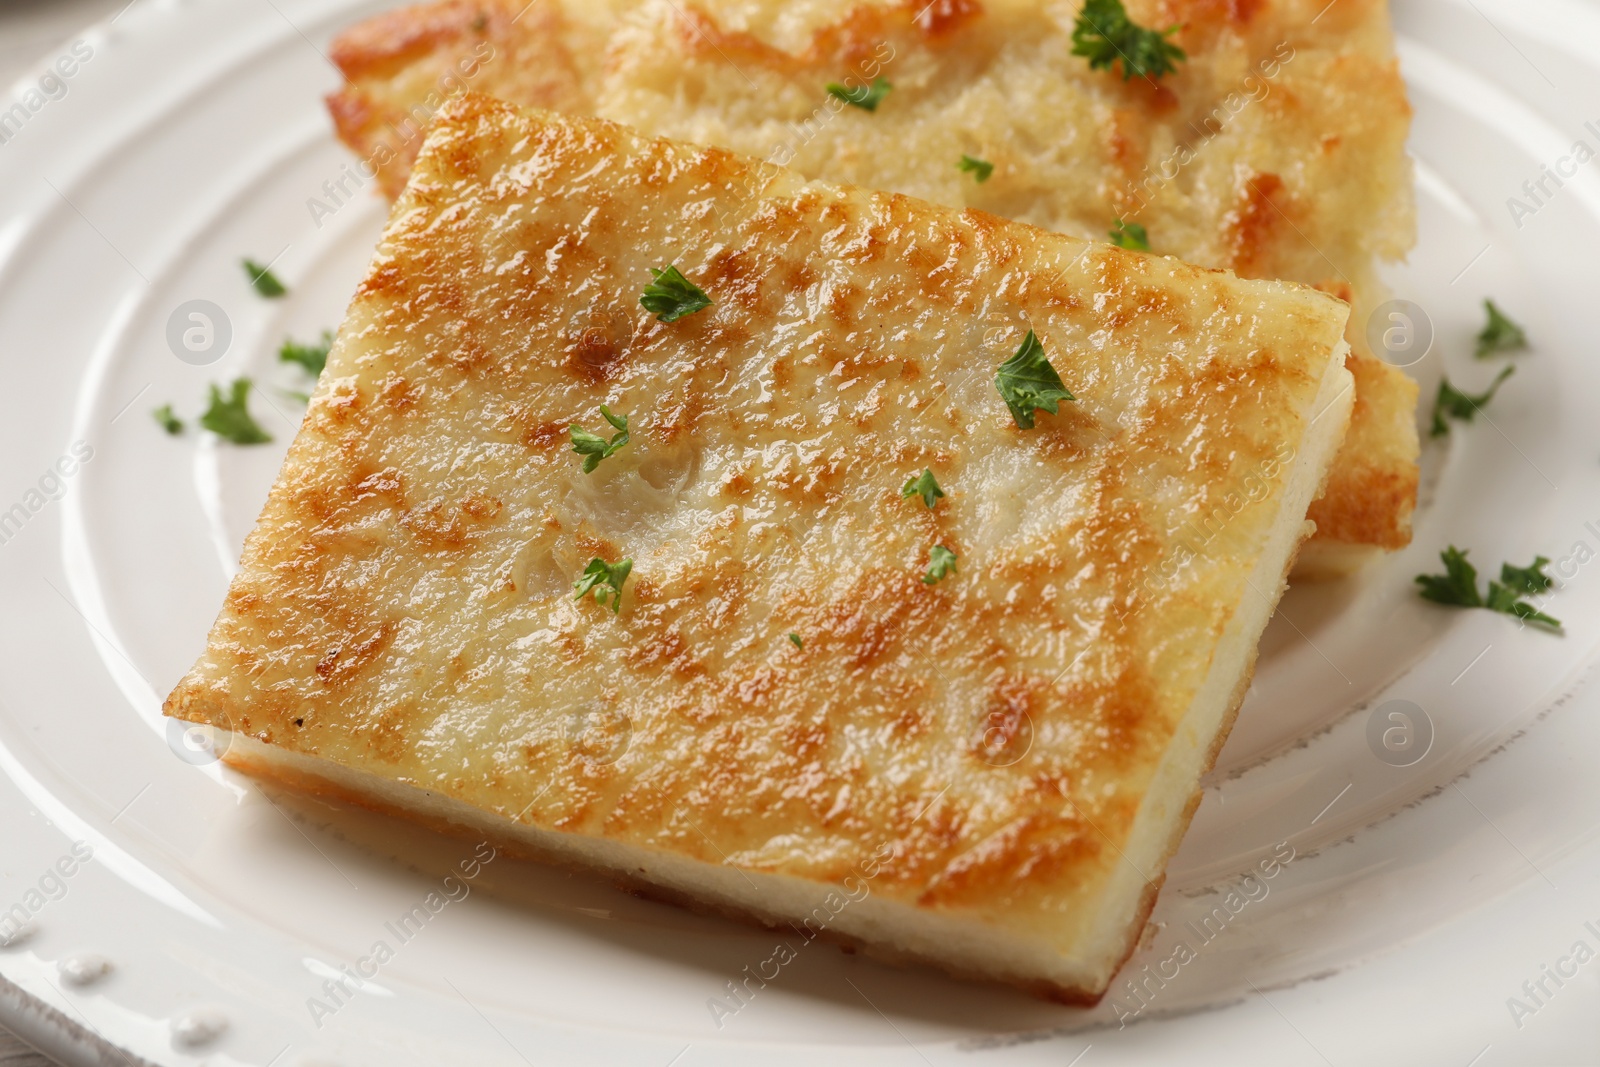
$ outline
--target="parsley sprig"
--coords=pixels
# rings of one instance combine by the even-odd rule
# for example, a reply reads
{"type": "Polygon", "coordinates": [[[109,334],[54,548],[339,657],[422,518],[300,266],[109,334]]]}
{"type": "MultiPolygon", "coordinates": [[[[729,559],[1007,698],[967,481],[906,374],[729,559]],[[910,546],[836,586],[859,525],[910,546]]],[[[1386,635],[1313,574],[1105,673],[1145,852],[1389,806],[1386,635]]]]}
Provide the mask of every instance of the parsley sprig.
{"type": "Polygon", "coordinates": [[[611,456],[629,443],[628,415],[613,415],[605,405],[601,405],[599,410],[603,418],[618,431],[609,441],[575,424],[569,427],[573,452],[585,456],[582,469],[585,474],[592,473],[602,460],[611,456]]]}
{"type": "Polygon", "coordinates": [[[278,357],[280,362],[300,365],[312,378],[319,377],[325,367],[334,338],[333,331],[323,330],[319,343],[302,344],[287,337],[279,348],[278,357]]]}
{"type": "Polygon", "coordinates": [[[909,479],[902,488],[902,499],[920,495],[927,508],[931,509],[935,507],[936,500],[946,495],[939,485],[931,469],[925,469],[921,475],[909,479]]]}
{"type": "Polygon", "coordinates": [[[828,83],[826,87],[828,94],[851,106],[873,113],[894,86],[881,76],[874,79],[870,85],[863,85],[853,89],[836,82],[828,83]]]}
{"type": "Polygon", "coordinates": [[[1130,19],[1121,0],[1086,0],[1074,26],[1072,54],[1088,57],[1090,69],[1110,69],[1120,60],[1124,81],[1136,76],[1158,78],[1177,69],[1174,62],[1188,58],[1183,49],[1165,39],[1178,30],[1176,25],[1164,31],[1151,30],[1139,26],[1130,19]]]}
{"type": "Polygon", "coordinates": [[[1446,436],[1451,430],[1445,416],[1465,422],[1472,422],[1481,409],[1491,402],[1504,381],[1514,373],[1515,367],[1507,366],[1497,376],[1486,391],[1476,395],[1463,392],[1452,385],[1447,377],[1441,379],[1432,414],[1431,437],[1446,436]]]}
{"type": "Polygon", "coordinates": [[[179,436],[184,432],[185,424],[173,411],[172,405],[168,403],[152,411],[152,416],[167,434],[174,436],[179,436]]]}
{"type": "Polygon", "coordinates": [[[1042,409],[1054,415],[1059,413],[1058,405],[1060,400],[1076,401],[1050,362],[1034,332],[1030,329],[1017,353],[999,366],[995,381],[997,390],[1009,409],[1017,426],[1022,429],[1034,429],[1036,411],[1042,409]]]}
{"type": "Polygon", "coordinates": [[[1503,563],[1499,581],[1489,581],[1487,596],[1479,592],[1477,570],[1467,559],[1467,552],[1451,545],[1439,555],[1446,568],[1444,574],[1418,575],[1415,579],[1423,598],[1442,605],[1467,608],[1482,608],[1557,629],[1563,626],[1560,621],[1540,611],[1520,597],[1547,592],[1554,581],[1542,571],[1551,562],[1545,557],[1539,556],[1525,569],[1503,563]]]}
{"type": "Polygon", "coordinates": [[[633,561],[630,557],[613,565],[596,556],[586,567],[582,577],[575,583],[576,595],[573,600],[581,600],[586,596],[592,594],[597,603],[610,606],[614,614],[619,613],[623,587],[631,571],[633,561]]]}
{"type": "Polygon", "coordinates": [[[925,584],[935,584],[949,575],[956,572],[957,554],[943,545],[935,545],[930,552],[930,565],[922,580],[925,584]]]}
{"type": "Polygon", "coordinates": [[[994,168],[994,163],[963,153],[957,165],[958,169],[964,173],[972,174],[976,182],[981,184],[987,181],[992,175],[994,168]]]}
{"type": "Polygon", "coordinates": [[[1528,347],[1525,330],[1501,311],[1491,299],[1485,299],[1484,305],[1487,316],[1486,325],[1478,335],[1475,352],[1477,358],[1485,358],[1497,352],[1518,350],[1528,347]]]}
{"type": "Polygon", "coordinates": [[[645,287],[640,298],[640,304],[655,315],[660,322],[669,323],[712,306],[712,301],[705,292],[691,282],[672,264],[662,269],[650,268],[654,281],[645,287]]]}
{"type": "Polygon", "coordinates": [[[1145,252],[1151,251],[1146,228],[1142,225],[1117,218],[1109,235],[1111,242],[1121,248],[1145,252]]]}
{"type": "Polygon", "coordinates": [[[265,443],[273,439],[259,425],[248,411],[247,400],[252,384],[250,378],[238,378],[230,384],[227,395],[214,383],[209,386],[209,407],[198,419],[200,426],[235,444],[245,445],[265,443]]]}
{"type": "Polygon", "coordinates": [[[260,264],[249,258],[244,258],[241,263],[251,284],[258,294],[267,298],[280,298],[287,294],[287,289],[268,267],[260,264]]]}

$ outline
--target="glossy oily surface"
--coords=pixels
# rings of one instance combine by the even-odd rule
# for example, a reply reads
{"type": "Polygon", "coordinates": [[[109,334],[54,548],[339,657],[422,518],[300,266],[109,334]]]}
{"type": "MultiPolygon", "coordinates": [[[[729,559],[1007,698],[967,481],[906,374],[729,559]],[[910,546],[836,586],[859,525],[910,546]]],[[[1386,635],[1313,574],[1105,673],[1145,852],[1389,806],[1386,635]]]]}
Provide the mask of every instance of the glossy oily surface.
{"type": "MultiPolygon", "coordinates": [[[[1195,786],[1157,776],[1169,745],[1212,748],[1216,726],[1180,732],[1244,603],[1273,596],[1303,521],[1285,502],[1298,453],[1314,429],[1336,442],[1350,402],[1340,352],[1346,307],[1315,290],[1252,281],[888,194],[828,187],[725,152],[644,139],[622,128],[467,96],[443,109],[362,283],[200,662],[171,695],[166,712],[431,791],[532,826],[648,847],[711,863],[835,884],[889,850],[873,892],[901,903],[1043,937],[1065,955],[1132,924],[1161,856],[1129,893],[1110,889],[1149,793],[1178,793],[1144,817],[1171,825],[1195,786]],[[995,368],[1032,333],[1076,398],[1020,429],[994,386],[995,368]],[[638,305],[652,265],[670,262],[707,293],[710,308],[664,323],[638,305]],[[586,472],[568,428],[600,423],[600,408],[627,417],[628,444],[586,472]],[[614,610],[572,590],[593,560],[632,562],[614,610]],[[945,494],[933,507],[901,490],[921,470],[933,470],[945,494]],[[1288,531],[1262,588],[1252,583],[1277,529],[1288,531]],[[941,548],[957,555],[955,570],[930,583],[930,559],[941,548]]],[[[1251,660],[1232,651],[1216,686],[1232,695],[1251,660]]],[[[1321,482],[1326,455],[1304,477],[1321,482]]]]}
{"type": "Polygon", "coordinates": [[[530,10],[516,0],[446,0],[392,11],[341,34],[330,54],[350,83],[328,103],[342,137],[395,193],[420,142],[417,122],[461,83],[514,102],[610,118],[658,136],[730,148],[822,179],[896,191],[947,205],[972,207],[1089,239],[1104,240],[1118,218],[1144,226],[1154,252],[1252,277],[1288,279],[1325,288],[1356,306],[1350,338],[1358,404],[1327,494],[1311,509],[1320,531],[1306,562],[1324,559],[1324,541],[1396,549],[1408,543],[1417,484],[1416,389],[1404,372],[1374,356],[1364,323],[1387,297],[1376,264],[1403,257],[1414,240],[1410,162],[1402,151],[1411,114],[1393,52],[1387,4],[1380,0],[1133,1],[1128,10],[1140,24],[1182,27],[1174,38],[1189,57],[1160,82],[1092,69],[1072,52],[1077,2],[947,0],[902,2],[725,0],[698,3],[546,0],[530,10]],[[871,113],[821,92],[829,83],[867,84],[879,77],[893,88],[871,113]],[[967,153],[995,168],[981,184],[956,166],[967,153]]]}

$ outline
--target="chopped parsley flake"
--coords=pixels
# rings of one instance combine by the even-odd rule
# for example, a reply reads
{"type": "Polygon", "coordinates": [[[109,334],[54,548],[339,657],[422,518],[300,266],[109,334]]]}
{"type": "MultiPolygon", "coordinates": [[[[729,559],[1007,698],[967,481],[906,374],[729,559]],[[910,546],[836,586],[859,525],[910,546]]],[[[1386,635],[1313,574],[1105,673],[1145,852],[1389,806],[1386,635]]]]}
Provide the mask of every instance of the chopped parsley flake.
{"type": "Polygon", "coordinates": [[[1539,555],[1526,569],[1502,564],[1500,581],[1489,581],[1487,597],[1478,590],[1476,569],[1467,561],[1466,552],[1451,546],[1440,554],[1446,569],[1444,574],[1418,575],[1415,579],[1423,598],[1442,605],[1466,608],[1482,608],[1557,629],[1562,628],[1560,621],[1540,611],[1520,597],[1548,591],[1554,583],[1543,571],[1550,561],[1539,555]]]}
{"type": "Polygon", "coordinates": [[[616,564],[610,564],[596,556],[586,567],[582,577],[574,584],[578,594],[573,599],[581,600],[592,592],[595,601],[603,606],[609,604],[614,614],[619,613],[623,586],[631,571],[633,563],[631,557],[616,564]]]}
{"type": "Polygon", "coordinates": [[[963,153],[957,166],[960,171],[972,174],[976,182],[980,184],[986,182],[992,175],[995,164],[963,153]]]}
{"type": "Polygon", "coordinates": [[[902,488],[902,498],[908,498],[919,494],[928,508],[932,509],[937,499],[942,498],[946,495],[937,482],[935,477],[930,469],[925,469],[921,475],[909,479],[902,488]]]}
{"type": "Polygon", "coordinates": [[[1537,556],[1527,568],[1518,568],[1506,563],[1502,565],[1500,581],[1509,589],[1520,595],[1531,595],[1545,592],[1552,588],[1554,581],[1542,571],[1551,562],[1547,557],[1537,556]]]}
{"type": "Polygon", "coordinates": [[[847,104],[870,112],[874,112],[893,86],[890,82],[880,76],[874,79],[870,85],[863,85],[852,90],[839,83],[830,83],[825,87],[829,94],[847,104]]]}
{"type": "Polygon", "coordinates": [[[930,553],[930,566],[921,580],[926,584],[934,584],[956,571],[957,554],[944,546],[935,544],[930,553]]]}
{"type": "Polygon", "coordinates": [[[664,323],[670,323],[711,306],[712,302],[705,292],[687,280],[675,266],[670,265],[663,269],[650,268],[654,281],[645,287],[639,303],[664,323]]]}
{"type": "Polygon", "coordinates": [[[239,378],[232,382],[226,397],[216,383],[209,386],[209,407],[199,420],[200,426],[235,444],[245,445],[265,443],[273,439],[264,431],[250,414],[247,407],[247,398],[252,384],[249,378],[239,378]]]}
{"type": "Polygon", "coordinates": [[[1059,400],[1075,401],[1075,397],[1067,389],[1046,355],[1033,330],[1029,331],[1017,353],[999,366],[995,380],[996,388],[1009,409],[1017,426],[1022,429],[1032,429],[1035,424],[1035,411],[1041,409],[1057,415],[1059,400]]]}
{"type": "Polygon", "coordinates": [[[1490,403],[1503,382],[1514,373],[1514,367],[1506,366],[1483,393],[1475,395],[1462,392],[1452,385],[1446,377],[1441,380],[1432,415],[1431,436],[1438,437],[1448,435],[1450,428],[1445,416],[1470,423],[1483,407],[1490,403]]]}
{"type": "Polygon", "coordinates": [[[1110,69],[1120,60],[1125,81],[1135,76],[1158,78],[1176,69],[1175,61],[1187,59],[1184,50],[1165,39],[1179,29],[1176,25],[1164,31],[1151,30],[1139,26],[1130,19],[1121,0],[1087,0],[1077,18],[1073,33],[1073,54],[1088,57],[1090,69],[1110,69]]]}
{"type": "Polygon", "coordinates": [[[803,649],[804,645],[802,638],[796,633],[792,632],[788,634],[789,641],[798,649],[803,649]]]}
{"type": "Polygon", "coordinates": [[[267,267],[259,264],[246,257],[242,263],[251,284],[259,295],[268,298],[278,298],[286,295],[287,289],[267,267]]]}
{"type": "Polygon", "coordinates": [[[312,344],[302,344],[286,338],[280,347],[278,355],[280,362],[297,364],[313,377],[318,377],[325,367],[334,338],[333,332],[324,330],[320,342],[312,344]]]}
{"type": "Polygon", "coordinates": [[[1108,232],[1112,243],[1122,248],[1145,252],[1151,251],[1146,228],[1142,225],[1116,218],[1113,229],[1108,232]]]}
{"type": "Polygon", "coordinates": [[[1485,299],[1484,304],[1487,315],[1487,323],[1477,337],[1476,354],[1477,358],[1485,358],[1497,352],[1525,349],[1528,343],[1524,329],[1508,317],[1491,300],[1485,299]]]}
{"type": "Polygon", "coordinates": [[[609,441],[574,424],[569,429],[574,452],[585,456],[582,468],[584,473],[592,473],[603,459],[608,458],[629,443],[628,415],[613,415],[605,405],[600,405],[600,412],[604,419],[618,431],[609,441]]]}
{"type": "Polygon", "coordinates": [[[166,433],[175,436],[181,435],[185,428],[184,422],[176,416],[170,403],[162,406],[152,412],[153,417],[166,433]]]}

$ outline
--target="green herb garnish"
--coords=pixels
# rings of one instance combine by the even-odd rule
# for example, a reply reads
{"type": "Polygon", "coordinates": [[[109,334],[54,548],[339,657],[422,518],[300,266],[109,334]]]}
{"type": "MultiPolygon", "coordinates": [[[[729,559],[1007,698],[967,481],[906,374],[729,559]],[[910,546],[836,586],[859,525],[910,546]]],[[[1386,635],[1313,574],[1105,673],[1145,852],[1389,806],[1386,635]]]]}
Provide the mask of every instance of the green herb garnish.
{"type": "Polygon", "coordinates": [[[932,509],[937,499],[942,498],[946,495],[937,482],[935,477],[930,469],[925,469],[921,475],[912,478],[906,482],[902,489],[902,498],[908,498],[919,494],[928,508],[932,509]]]}
{"type": "Polygon", "coordinates": [[[600,405],[600,412],[604,419],[618,431],[609,441],[574,424],[569,429],[574,452],[585,456],[582,468],[584,473],[592,473],[603,459],[608,458],[629,443],[628,415],[613,415],[605,405],[600,405]]]}
{"type": "Polygon", "coordinates": [[[259,295],[268,298],[278,298],[287,294],[287,289],[266,266],[263,266],[246,257],[242,263],[251,284],[259,295]]]}
{"type": "Polygon", "coordinates": [[[619,613],[623,586],[631,571],[633,562],[630,557],[616,564],[610,564],[596,556],[587,566],[582,577],[574,584],[578,594],[573,599],[581,600],[592,592],[595,601],[603,606],[609,603],[614,614],[619,613]]]}
{"type": "Polygon", "coordinates": [[[957,166],[960,171],[972,174],[976,182],[981,184],[991,178],[995,164],[963,153],[957,166]]]}
{"type": "Polygon", "coordinates": [[[286,338],[280,347],[278,354],[280,362],[297,364],[313,377],[318,377],[325,367],[334,338],[333,332],[324,330],[320,342],[312,344],[302,344],[286,338]]]}
{"type": "Polygon", "coordinates": [[[935,545],[930,551],[930,566],[921,580],[926,584],[934,584],[956,571],[957,554],[942,545],[935,545]]]}
{"type": "Polygon", "coordinates": [[[1484,304],[1487,315],[1487,323],[1477,337],[1476,358],[1485,358],[1497,352],[1524,349],[1528,344],[1526,334],[1522,327],[1508,317],[1491,300],[1485,299],[1484,304]]]}
{"type": "Polygon", "coordinates": [[[270,442],[272,437],[264,431],[247,410],[247,398],[252,384],[249,378],[240,378],[232,382],[226,397],[215,383],[209,386],[209,407],[199,420],[200,426],[235,444],[246,445],[270,442]]]}
{"type": "Polygon", "coordinates": [[[1464,393],[1453,386],[1446,377],[1441,380],[1433,409],[1431,435],[1437,437],[1448,435],[1450,428],[1445,416],[1470,423],[1482,408],[1491,402],[1503,382],[1514,373],[1514,367],[1506,366],[1485,392],[1476,395],[1464,393]]]}
{"type": "Polygon", "coordinates": [[[1479,593],[1476,569],[1466,560],[1466,552],[1450,546],[1439,556],[1447,569],[1443,575],[1418,575],[1415,579],[1423,598],[1442,605],[1467,608],[1482,608],[1559,629],[1560,621],[1540,611],[1519,597],[1547,591],[1554,582],[1542,570],[1550,561],[1539,555],[1529,567],[1519,568],[1504,563],[1501,572],[1501,581],[1489,581],[1487,597],[1479,593]]]}
{"type": "Polygon", "coordinates": [[[1111,242],[1121,248],[1145,252],[1151,251],[1146,228],[1142,225],[1117,218],[1109,235],[1111,242]]]}
{"type": "Polygon", "coordinates": [[[802,638],[796,633],[790,632],[788,636],[789,641],[798,649],[803,649],[804,646],[802,638]]]}
{"type": "Polygon", "coordinates": [[[1035,424],[1035,411],[1040,409],[1058,415],[1058,402],[1062,400],[1075,401],[1075,397],[1066,389],[1062,380],[1049,361],[1034,332],[1030,329],[1017,353],[999,366],[995,381],[996,388],[1009,409],[1017,426],[1022,429],[1032,429],[1035,424]]]}
{"type": "Polygon", "coordinates": [[[1520,595],[1529,595],[1542,593],[1548,591],[1554,583],[1552,578],[1543,573],[1543,569],[1551,562],[1547,557],[1537,556],[1527,568],[1518,568],[1506,563],[1502,565],[1500,581],[1509,589],[1520,595]]]}
{"type": "Polygon", "coordinates": [[[1184,50],[1165,39],[1178,30],[1177,24],[1163,32],[1139,27],[1130,19],[1121,0],[1087,0],[1074,26],[1072,54],[1088,57],[1091,69],[1112,68],[1120,59],[1124,81],[1136,76],[1158,78],[1176,69],[1174,61],[1187,59],[1184,50]]]}
{"type": "Polygon", "coordinates": [[[184,422],[176,416],[170,403],[162,406],[152,412],[153,417],[166,433],[175,436],[181,435],[185,428],[184,422]]]}
{"type": "Polygon", "coordinates": [[[892,88],[892,84],[880,76],[869,85],[864,85],[852,90],[837,82],[830,83],[825,87],[829,94],[847,104],[873,113],[892,88]]]}
{"type": "Polygon", "coordinates": [[[712,302],[705,292],[687,280],[675,266],[670,265],[663,269],[650,268],[654,281],[645,287],[640,299],[641,305],[654,314],[660,322],[670,323],[711,306],[712,302]]]}

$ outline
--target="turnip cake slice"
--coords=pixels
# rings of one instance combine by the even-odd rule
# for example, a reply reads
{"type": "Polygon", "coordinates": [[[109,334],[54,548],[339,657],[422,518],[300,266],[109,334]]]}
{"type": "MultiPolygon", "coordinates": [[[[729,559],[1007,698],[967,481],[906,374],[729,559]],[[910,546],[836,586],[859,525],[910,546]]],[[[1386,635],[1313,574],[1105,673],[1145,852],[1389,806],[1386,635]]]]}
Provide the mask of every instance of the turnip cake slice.
{"type": "Polygon", "coordinates": [[[476,834],[699,906],[850,939],[875,952],[1071,998],[1096,999],[1133,946],[1249,680],[1256,651],[1350,413],[1343,303],[1307,287],[1254,281],[891,194],[825,185],[724,151],[650,139],[619,126],[465,96],[444,109],[396,206],[199,662],[168,699],[167,714],[226,731],[226,760],[245,771],[476,834]]]}

